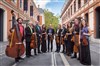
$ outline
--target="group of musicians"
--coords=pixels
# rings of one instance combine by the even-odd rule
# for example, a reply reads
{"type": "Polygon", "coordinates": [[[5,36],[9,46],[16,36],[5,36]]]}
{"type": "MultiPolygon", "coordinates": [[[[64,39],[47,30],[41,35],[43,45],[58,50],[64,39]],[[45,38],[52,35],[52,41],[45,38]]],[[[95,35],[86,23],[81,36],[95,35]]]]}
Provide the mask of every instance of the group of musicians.
{"type": "MultiPolygon", "coordinates": [[[[22,36],[21,41],[22,39],[22,43],[25,38],[26,52],[26,57],[30,58],[28,57],[32,56],[31,52],[33,52],[30,50],[34,49],[34,55],[36,55],[40,53],[45,53],[50,51],[50,49],[52,53],[53,49],[53,41],[55,38],[56,42],[56,51],[54,51],[59,53],[61,49],[61,44],[63,48],[62,53],[66,53],[69,56],[71,56],[71,58],[78,58],[76,59],[80,60],[81,63],[85,65],[91,65],[91,58],[90,54],[89,41],[89,37],[91,34],[91,33],[88,27],[87,23],[85,19],[76,18],[74,21],[75,22],[69,22],[67,25],[63,24],[62,26],[59,24],[55,32],[54,29],[52,26],[52,24],[49,25],[49,28],[46,29],[46,27],[44,23],[41,27],[38,23],[40,22],[34,22],[37,24],[35,25],[34,26],[32,22],[29,22],[27,27],[25,29],[22,25],[23,19],[21,18],[19,18],[17,19],[19,30],[22,36]],[[31,48],[31,45],[33,41],[33,46],[35,47],[31,48]],[[83,41],[85,41],[84,38],[86,38],[86,42],[83,41]],[[33,35],[33,40],[32,38],[33,35]],[[47,43],[49,44],[46,44],[47,43]]],[[[17,62],[21,59],[24,59],[20,57],[16,57],[18,58],[15,58],[16,63],[17,62]]],[[[11,29],[10,31],[12,32],[13,30],[11,29]]]]}

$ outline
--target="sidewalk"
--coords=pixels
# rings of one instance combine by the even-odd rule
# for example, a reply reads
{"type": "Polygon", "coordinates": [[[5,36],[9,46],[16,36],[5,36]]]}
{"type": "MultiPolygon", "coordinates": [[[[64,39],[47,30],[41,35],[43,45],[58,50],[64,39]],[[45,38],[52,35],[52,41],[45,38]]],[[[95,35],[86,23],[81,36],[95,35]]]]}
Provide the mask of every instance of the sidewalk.
{"type": "Polygon", "coordinates": [[[97,41],[96,43],[91,41],[90,42],[90,50],[100,54],[100,45],[97,41]]]}
{"type": "Polygon", "coordinates": [[[5,54],[5,50],[7,45],[8,45],[8,42],[0,42],[0,55],[1,55],[5,54]]]}

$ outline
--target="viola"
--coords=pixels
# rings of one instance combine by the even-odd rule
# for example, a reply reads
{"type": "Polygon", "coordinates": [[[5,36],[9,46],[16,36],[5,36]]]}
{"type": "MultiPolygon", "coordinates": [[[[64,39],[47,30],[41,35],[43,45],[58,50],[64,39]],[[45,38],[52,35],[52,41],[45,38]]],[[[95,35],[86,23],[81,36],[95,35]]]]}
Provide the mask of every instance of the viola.
{"type": "Polygon", "coordinates": [[[56,34],[56,38],[55,39],[57,44],[60,43],[60,39],[59,41],[60,37],[56,34]]]}

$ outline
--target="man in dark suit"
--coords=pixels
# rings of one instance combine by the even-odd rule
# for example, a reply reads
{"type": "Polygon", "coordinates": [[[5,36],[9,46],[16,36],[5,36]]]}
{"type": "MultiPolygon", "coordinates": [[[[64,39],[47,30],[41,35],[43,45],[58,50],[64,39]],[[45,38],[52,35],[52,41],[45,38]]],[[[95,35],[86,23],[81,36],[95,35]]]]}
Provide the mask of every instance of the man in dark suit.
{"type": "Polygon", "coordinates": [[[36,29],[37,41],[38,49],[38,53],[41,53],[40,49],[40,45],[42,44],[40,44],[41,40],[40,42],[41,36],[41,28],[38,23],[38,20],[36,23],[35,29],[36,29]]]}
{"type": "Polygon", "coordinates": [[[53,48],[53,44],[54,32],[54,28],[53,30],[51,23],[48,29],[47,28],[48,40],[48,53],[49,51],[49,46],[51,42],[51,53],[53,48]]]}
{"type": "MultiPolygon", "coordinates": [[[[29,22],[28,26],[25,28],[25,30],[26,36],[25,34],[26,42],[26,57],[28,57],[32,56],[31,53],[30,42],[31,44],[31,37],[34,32],[33,30],[33,26],[32,22],[29,22]]],[[[36,49],[34,49],[34,53],[36,56],[36,49]]]]}
{"type": "MultiPolygon", "coordinates": [[[[67,31],[66,26],[67,25],[63,24],[62,27],[61,37],[64,38],[66,34],[67,31]]],[[[64,40],[64,44],[61,45],[63,45],[63,49],[62,53],[65,53],[66,44],[64,40]]]]}
{"type": "MultiPolygon", "coordinates": [[[[22,25],[23,19],[22,18],[18,18],[17,21],[18,25],[17,23],[18,26],[18,30],[20,33],[22,37],[21,38],[21,43],[23,43],[24,37],[24,26],[22,25]]],[[[11,10],[12,18],[12,28],[10,30],[11,34],[14,30],[16,25],[16,18],[15,14],[13,10],[11,10]]],[[[19,56],[15,58],[15,62],[19,62],[17,61],[22,60],[24,59],[22,58],[18,55],[19,56]]],[[[16,37],[16,39],[17,39],[17,38],[16,37]]]]}

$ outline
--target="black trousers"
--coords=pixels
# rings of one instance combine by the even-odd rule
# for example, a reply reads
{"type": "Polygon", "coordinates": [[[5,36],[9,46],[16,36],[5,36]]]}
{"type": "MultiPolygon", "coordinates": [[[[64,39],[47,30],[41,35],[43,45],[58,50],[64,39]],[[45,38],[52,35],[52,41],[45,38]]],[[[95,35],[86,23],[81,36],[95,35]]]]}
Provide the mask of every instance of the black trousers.
{"type": "Polygon", "coordinates": [[[49,52],[49,47],[51,43],[51,52],[53,48],[53,40],[48,39],[48,50],[49,52]]]}
{"type": "Polygon", "coordinates": [[[67,54],[71,54],[71,41],[69,40],[67,40],[67,54]]]}
{"type": "Polygon", "coordinates": [[[58,43],[56,45],[56,51],[59,52],[60,52],[61,45],[58,43]]]}
{"type": "Polygon", "coordinates": [[[40,51],[40,36],[37,36],[37,40],[38,50],[38,54],[40,51]]]}
{"type": "Polygon", "coordinates": [[[65,46],[65,51],[67,54],[67,40],[68,39],[64,40],[65,46]]]}
{"type": "Polygon", "coordinates": [[[34,54],[36,54],[36,49],[34,49],[34,54]]]}
{"type": "Polygon", "coordinates": [[[30,56],[31,54],[30,42],[26,42],[26,56],[30,56]]]}
{"type": "Polygon", "coordinates": [[[66,47],[64,42],[63,47],[63,51],[61,52],[65,52],[65,47],[66,47]]]}

